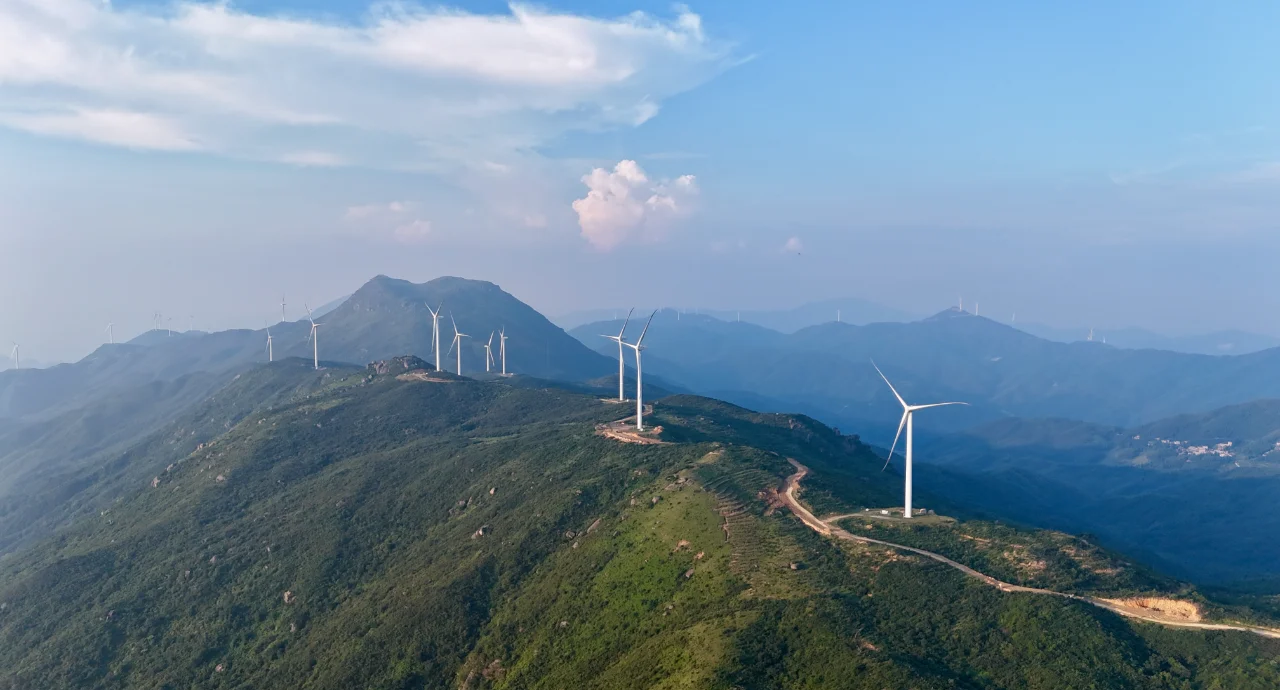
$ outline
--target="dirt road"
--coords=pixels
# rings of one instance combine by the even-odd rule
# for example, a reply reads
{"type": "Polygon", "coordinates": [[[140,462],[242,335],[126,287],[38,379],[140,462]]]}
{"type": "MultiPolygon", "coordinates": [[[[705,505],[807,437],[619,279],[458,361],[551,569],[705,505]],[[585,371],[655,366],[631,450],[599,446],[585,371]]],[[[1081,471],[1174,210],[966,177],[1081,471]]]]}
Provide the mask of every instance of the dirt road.
{"type": "Polygon", "coordinates": [[[783,499],[797,517],[808,526],[821,534],[841,539],[879,545],[913,553],[939,562],[1006,592],[1023,592],[1041,594],[1082,601],[1127,617],[1167,626],[1208,630],[1230,630],[1254,633],[1261,636],[1280,639],[1280,630],[1242,625],[1178,621],[1146,614],[1136,608],[1105,600],[1096,598],[1016,585],[1004,582],[936,553],[912,547],[854,534],[835,525],[834,520],[824,521],[815,516],[795,496],[801,480],[809,473],[808,468],[792,459],[787,460],[798,470],[786,479],[783,499]]]}

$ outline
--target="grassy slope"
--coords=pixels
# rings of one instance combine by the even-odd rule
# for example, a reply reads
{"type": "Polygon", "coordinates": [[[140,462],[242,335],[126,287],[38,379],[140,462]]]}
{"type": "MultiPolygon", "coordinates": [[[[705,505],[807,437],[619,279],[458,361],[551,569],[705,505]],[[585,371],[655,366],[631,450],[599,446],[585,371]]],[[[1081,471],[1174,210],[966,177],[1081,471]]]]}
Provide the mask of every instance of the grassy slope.
{"type": "Polygon", "coordinates": [[[876,504],[897,493],[892,476],[877,474],[874,453],[803,418],[753,414],[711,401],[679,397],[658,405],[655,419],[678,444],[633,447],[596,438],[591,425],[618,410],[573,393],[473,382],[417,383],[351,372],[255,412],[179,463],[159,483],[123,499],[111,510],[0,564],[0,688],[50,687],[555,688],[845,688],[1276,687],[1276,646],[1244,636],[1141,628],[1083,604],[1030,595],[1003,595],[942,566],[871,547],[835,547],[762,499],[790,470],[787,455],[807,463],[833,504],[876,504]]]}

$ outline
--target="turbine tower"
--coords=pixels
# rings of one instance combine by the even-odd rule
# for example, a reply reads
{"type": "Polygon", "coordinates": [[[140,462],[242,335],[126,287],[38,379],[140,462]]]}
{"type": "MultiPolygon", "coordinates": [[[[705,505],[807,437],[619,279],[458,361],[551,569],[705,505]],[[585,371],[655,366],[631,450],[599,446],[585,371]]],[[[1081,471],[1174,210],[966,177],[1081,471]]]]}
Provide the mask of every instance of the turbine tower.
{"type": "Polygon", "coordinates": [[[507,376],[506,357],[506,351],[505,344],[508,338],[505,335],[505,325],[499,332],[500,355],[501,359],[501,373],[503,376],[507,376]]]}
{"type": "Polygon", "coordinates": [[[645,349],[642,344],[643,339],[657,311],[655,310],[646,324],[640,336],[635,344],[627,343],[622,343],[631,348],[635,351],[636,358],[637,380],[637,395],[636,399],[637,409],[636,418],[638,431],[643,431],[643,402],[642,379],[641,351],[645,349]]]}
{"type": "Polygon", "coordinates": [[[618,343],[619,379],[618,378],[619,392],[618,401],[625,401],[624,392],[625,369],[624,366],[624,349],[625,342],[624,333],[634,309],[633,307],[629,312],[619,332],[616,336],[612,335],[601,335],[618,343]]]}
{"type": "Polygon", "coordinates": [[[435,363],[435,371],[440,371],[440,359],[439,344],[440,340],[439,329],[439,316],[442,306],[442,301],[435,310],[432,310],[428,304],[426,305],[433,318],[432,337],[435,363]]]}
{"type": "Polygon", "coordinates": [[[312,312],[304,302],[304,308],[306,308],[311,326],[309,338],[313,343],[313,364],[315,369],[318,370],[318,326],[323,324],[315,322],[312,317],[312,312]]]}
{"type": "Polygon", "coordinates": [[[269,328],[267,328],[267,345],[266,347],[269,359],[269,362],[273,362],[273,339],[271,334],[269,328]]]}
{"type": "Polygon", "coordinates": [[[910,405],[904,400],[877,366],[872,362],[873,366],[889,387],[895,397],[902,406],[904,410],[898,429],[886,462],[886,467],[892,458],[897,441],[905,426],[906,430],[905,449],[905,475],[904,518],[912,518],[913,425],[913,416],[916,411],[936,407],[952,405],[969,405],[963,402],[948,402],[919,405],[910,405]]]}
{"type": "Polygon", "coordinates": [[[470,337],[469,335],[459,332],[456,325],[456,321],[452,315],[450,314],[452,325],[455,334],[450,348],[451,352],[456,346],[457,352],[457,359],[456,374],[461,377],[461,338],[470,337]]]}
{"type": "Polygon", "coordinates": [[[105,329],[108,335],[109,340],[109,344],[114,344],[113,329],[114,323],[108,323],[105,329]]]}
{"type": "Polygon", "coordinates": [[[17,371],[20,367],[19,346],[15,341],[13,347],[11,351],[11,357],[13,364],[13,369],[17,371]]]}
{"type": "Polygon", "coordinates": [[[492,345],[495,332],[492,332],[488,341],[484,346],[486,359],[485,366],[486,364],[486,373],[491,373],[491,366],[494,360],[492,350],[492,345]]]}
{"type": "Polygon", "coordinates": [[[282,317],[281,322],[287,322],[286,311],[285,309],[286,307],[285,295],[282,295],[282,299],[280,304],[282,312],[282,317]]]}

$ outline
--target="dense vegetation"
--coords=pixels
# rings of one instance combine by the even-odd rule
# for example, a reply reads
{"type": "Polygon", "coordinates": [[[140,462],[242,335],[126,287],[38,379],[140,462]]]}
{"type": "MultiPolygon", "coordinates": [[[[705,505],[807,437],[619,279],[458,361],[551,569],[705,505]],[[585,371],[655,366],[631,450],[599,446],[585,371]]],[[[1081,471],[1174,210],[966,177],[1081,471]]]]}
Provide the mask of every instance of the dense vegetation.
{"type": "Polygon", "coordinates": [[[814,534],[768,498],[797,458],[815,470],[809,498],[837,505],[876,505],[896,495],[896,483],[866,446],[801,416],[760,415],[709,400],[680,396],[658,404],[654,416],[667,445],[621,444],[594,434],[595,425],[626,413],[581,393],[423,375],[376,375],[364,370],[298,371],[288,387],[265,382],[283,374],[267,366],[243,376],[213,399],[248,401],[248,390],[275,391],[247,412],[236,404],[209,420],[221,430],[175,422],[132,452],[129,487],[115,486],[111,505],[0,563],[0,688],[357,687],[398,688],[776,688],[1118,688],[1275,687],[1280,680],[1277,643],[1239,634],[1187,632],[1135,625],[1079,602],[1001,593],[937,564],[881,548],[837,545],[814,534]]]}

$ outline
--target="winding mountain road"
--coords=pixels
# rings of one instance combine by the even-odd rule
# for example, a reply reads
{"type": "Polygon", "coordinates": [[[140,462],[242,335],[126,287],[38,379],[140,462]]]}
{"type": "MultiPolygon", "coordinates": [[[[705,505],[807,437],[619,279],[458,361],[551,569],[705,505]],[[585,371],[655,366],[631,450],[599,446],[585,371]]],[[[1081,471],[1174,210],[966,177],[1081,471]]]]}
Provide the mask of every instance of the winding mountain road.
{"type": "MultiPolygon", "coordinates": [[[[1248,632],[1265,637],[1280,639],[1280,630],[1253,626],[1173,620],[1146,614],[1139,610],[1103,599],[1016,585],[999,580],[934,552],[854,534],[834,524],[835,520],[825,521],[817,517],[798,500],[795,494],[802,480],[809,472],[808,468],[793,459],[787,460],[798,470],[787,478],[782,498],[797,517],[808,526],[823,535],[845,540],[879,545],[920,555],[944,564],[1005,592],[1024,592],[1048,595],[1085,602],[1126,617],[1172,627],[1212,630],[1248,632]]],[[[837,518],[852,517],[846,514],[837,518]]]]}

